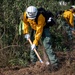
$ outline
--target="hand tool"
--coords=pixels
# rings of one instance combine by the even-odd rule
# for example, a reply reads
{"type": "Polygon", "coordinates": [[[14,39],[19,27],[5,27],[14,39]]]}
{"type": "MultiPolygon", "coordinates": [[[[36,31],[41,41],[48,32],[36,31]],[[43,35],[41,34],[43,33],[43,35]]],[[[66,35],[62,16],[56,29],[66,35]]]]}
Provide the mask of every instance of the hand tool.
{"type": "MultiPolygon", "coordinates": [[[[43,62],[36,49],[34,49],[34,51],[36,54],[40,62],[43,63],[43,62]]],[[[29,42],[32,46],[32,43],[30,39],[28,39],[29,42]]]]}

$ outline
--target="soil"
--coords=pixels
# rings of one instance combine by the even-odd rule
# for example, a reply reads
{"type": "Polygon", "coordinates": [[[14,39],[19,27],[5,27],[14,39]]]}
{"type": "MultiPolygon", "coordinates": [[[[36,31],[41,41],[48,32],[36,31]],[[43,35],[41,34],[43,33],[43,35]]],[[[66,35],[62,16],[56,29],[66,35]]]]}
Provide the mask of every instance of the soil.
{"type": "Polygon", "coordinates": [[[72,59],[70,64],[68,64],[67,55],[69,53],[58,52],[57,55],[59,57],[62,67],[58,69],[60,70],[56,71],[51,71],[50,68],[51,66],[50,65],[48,66],[44,63],[40,63],[38,60],[38,63],[37,61],[35,65],[31,65],[30,63],[30,65],[26,67],[22,67],[22,68],[18,66],[10,67],[11,68],[8,67],[4,68],[0,68],[0,75],[75,75],[75,51],[72,51],[71,54],[71,59],[72,59]]]}
{"type": "MultiPolygon", "coordinates": [[[[31,64],[26,67],[22,67],[16,66],[10,67],[0,68],[0,75],[75,75],[75,50],[74,50],[70,53],[71,55],[70,59],[71,57],[71,61],[69,64],[67,59],[69,58],[67,57],[68,55],[67,51],[66,53],[62,52],[56,52],[57,55],[60,61],[61,65],[62,66],[58,69],[60,70],[54,71],[53,71],[49,68],[51,68],[51,65],[48,65],[48,66],[44,63],[40,63],[38,60],[35,65],[33,65],[31,64]]],[[[45,58],[46,58],[46,57],[45,56],[45,58]]]]}

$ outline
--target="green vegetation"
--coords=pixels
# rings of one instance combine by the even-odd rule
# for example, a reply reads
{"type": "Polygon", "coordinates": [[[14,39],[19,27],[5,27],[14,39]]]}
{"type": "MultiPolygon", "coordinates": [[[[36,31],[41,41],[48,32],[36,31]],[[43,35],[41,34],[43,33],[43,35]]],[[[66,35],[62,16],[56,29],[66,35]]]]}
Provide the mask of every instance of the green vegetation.
{"type": "MultiPolygon", "coordinates": [[[[70,0],[68,0],[69,4],[66,6],[61,6],[58,4],[58,0],[33,0],[35,1],[31,0],[0,0],[0,66],[13,65],[17,65],[26,66],[28,64],[29,58],[29,45],[24,38],[23,35],[18,35],[18,28],[20,21],[21,16],[25,10],[29,5],[36,5],[34,6],[39,7],[41,6],[48,10],[53,11],[51,12],[55,15],[58,10],[59,12],[59,9],[62,10],[68,9],[71,4],[72,4],[72,1],[70,5],[70,1],[69,3],[70,0]]],[[[61,27],[58,26],[62,25],[59,23],[57,25],[50,28],[52,36],[52,41],[53,47],[55,50],[64,51],[65,49],[64,44],[65,40],[62,34],[64,33],[61,28],[61,27]],[[59,29],[57,28],[59,27],[59,29]]]]}

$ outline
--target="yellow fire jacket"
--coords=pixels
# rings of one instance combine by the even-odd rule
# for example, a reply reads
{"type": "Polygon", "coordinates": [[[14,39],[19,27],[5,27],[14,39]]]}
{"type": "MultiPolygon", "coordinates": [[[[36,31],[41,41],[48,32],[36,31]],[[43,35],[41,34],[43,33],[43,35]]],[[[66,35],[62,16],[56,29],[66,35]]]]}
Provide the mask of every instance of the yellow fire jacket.
{"type": "Polygon", "coordinates": [[[71,10],[66,10],[63,14],[63,16],[66,20],[68,24],[72,27],[74,27],[74,22],[73,17],[74,19],[73,14],[71,10]]]}
{"type": "Polygon", "coordinates": [[[23,19],[24,25],[24,29],[23,33],[25,34],[29,33],[29,25],[32,26],[30,27],[36,31],[35,36],[33,41],[33,45],[34,43],[37,47],[38,43],[38,42],[43,32],[43,27],[44,27],[46,23],[45,22],[45,18],[41,13],[38,18],[38,22],[36,24],[35,20],[32,20],[26,17],[26,12],[24,12],[23,19]]]}

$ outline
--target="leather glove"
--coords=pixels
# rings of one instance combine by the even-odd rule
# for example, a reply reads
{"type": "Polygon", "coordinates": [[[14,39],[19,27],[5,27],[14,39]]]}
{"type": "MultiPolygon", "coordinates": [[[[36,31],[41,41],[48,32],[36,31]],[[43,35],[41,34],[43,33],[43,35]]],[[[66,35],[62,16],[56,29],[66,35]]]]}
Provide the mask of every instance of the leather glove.
{"type": "Polygon", "coordinates": [[[27,40],[30,38],[30,34],[25,34],[26,41],[27,40]]]}
{"type": "Polygon", "coordinates": [[[36,45],[34,44],[31,45],[31,50],[32,50],[36,49],[36,45]]]}

